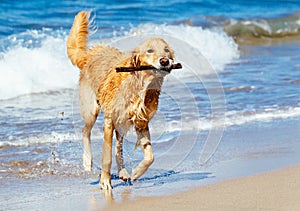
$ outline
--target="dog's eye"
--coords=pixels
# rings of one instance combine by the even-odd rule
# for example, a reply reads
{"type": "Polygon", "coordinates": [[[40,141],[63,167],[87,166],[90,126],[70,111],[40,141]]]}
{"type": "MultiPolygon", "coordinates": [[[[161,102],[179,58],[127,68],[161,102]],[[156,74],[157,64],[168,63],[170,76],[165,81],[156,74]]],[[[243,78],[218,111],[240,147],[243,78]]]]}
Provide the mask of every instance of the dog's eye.
{"type": "Polygon", "coordinates": [[[153,49],[149,49],[148,48],[147,53],[153,53],[155,51],[153,49]]]}
{"type": "Polygon", "coordinates": [[[165,51],[167,53],[171,52],[169,50],[169,49],[166,48],[165,51]]]}

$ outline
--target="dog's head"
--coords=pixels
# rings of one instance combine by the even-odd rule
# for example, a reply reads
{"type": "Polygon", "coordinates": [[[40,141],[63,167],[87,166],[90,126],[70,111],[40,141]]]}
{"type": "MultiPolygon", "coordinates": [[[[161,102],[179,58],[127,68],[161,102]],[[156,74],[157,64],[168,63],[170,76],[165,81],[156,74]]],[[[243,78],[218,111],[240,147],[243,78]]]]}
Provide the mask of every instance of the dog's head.
{"type": "Polygon", "coordinates": [[[138,68],[142,66],[153,67],[153,71],[159,76],[163,76],[167,75],[171,71],[174,60],[174,51],[170,47],[163,39],[159,38],[151,38],[146,40],[136,47],[132,53],[132,56],[117,66],[127,68],[138,68]]]}

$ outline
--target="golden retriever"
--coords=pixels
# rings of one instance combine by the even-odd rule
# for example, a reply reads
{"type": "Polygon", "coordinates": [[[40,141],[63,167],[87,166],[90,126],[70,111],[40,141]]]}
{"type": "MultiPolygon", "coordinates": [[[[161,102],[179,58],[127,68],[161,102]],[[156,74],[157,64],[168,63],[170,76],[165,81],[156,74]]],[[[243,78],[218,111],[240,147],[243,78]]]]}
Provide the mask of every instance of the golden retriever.
{"type": "Polygon", "coordinates": [[[146,40],[139,45],[131,52],[124,53],[115,48],[107,46],[99,46],[89,49],[87,47],[89,21],[90,12],[80,12],[75,18],[70,34],[67,40],[67,54],[73,64],[79,66],[80,72],[79,93],[81,114],[85,123],[82,130],[83,154],[83,165],[86,171],[91,171],[92,167],[92,155],[90,143],[91,130],[96,120],[98,114],[100,110],[104,110],[104,138],[102,154],[102,170],[100,178],[100,184],[102,189],[112,189],[110,172],[112,161],[112,142],[114,129],[116,134],[115,155],[120,179],[125,181],[130,180],[135,180],[142,176],[154,160],[150,139],[148,123],[157,111],[160,92],[164,77],[170,72],[174,63],[174,52],[163,39],[157,38],[151,38],[146,40]],[[124,166],[123,159],[122,144],[124,136],[132,125],[134,126],[137,134],[137,142],[136,146],[141,146],[144,154],[144,160],[140,162],[138,166],[134,168],[131,175],[126,170],[124,166]],[[136,68],[137,71],[127,72],[116,72],[117,68],[136,68]],[[143,66],[148,67],[152,67],[150,70],[138,71],[138,68],[143,66]]]}

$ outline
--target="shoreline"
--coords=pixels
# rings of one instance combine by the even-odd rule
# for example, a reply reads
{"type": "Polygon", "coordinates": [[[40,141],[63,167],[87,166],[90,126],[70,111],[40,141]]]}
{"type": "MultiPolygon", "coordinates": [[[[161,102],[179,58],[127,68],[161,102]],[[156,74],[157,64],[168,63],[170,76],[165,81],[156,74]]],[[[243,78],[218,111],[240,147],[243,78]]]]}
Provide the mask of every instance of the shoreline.
{"type": "MultiPolygon", "coordinates": [[[[17,171],[8,172],[14,168],[5,169],[0,173],[1,180],[0,203],[3,210],[99,210],[103,209],[110,210],[128,210],[133,208],[147,210],[168,210],[172,209],[181,210],[252,210],[259,209],[266,210],[270,209],[295,210],[291,205],[300,207],[300,204],[295,202],[294,196],[299,196],[300,186],[299,182],[300,168],[299,117],[267,122],[257,122],[234,126],[227,128],[218,149],[206,166],[196,166],[198,160],[202,142],[198,141],[178,170],[163,169],[163,171],[157,168],[149,169],[141,180],[129,185],[114,177],[112,181],[114,189],[111,193],[105,194],[99,188],[98,172],[86,173],[81,169],[80,154],[81,146],[77,142],[58,144],[56,150],[59,160],[48,166],[39,166],[31,173],[33,177],[24,177],[18,173],[27,166],[15,166],[17,171]],[[53,174],[38,174],[37,171],[44,171],[53,170],[53,174]],[[64,164],[67,158],[70,163],[64,164]],[[272,200],[278,204],[273,206],[272,200]],[[185,168],[181,172],[180,168],[185,168]]],[[[42,145],[46,148],[35,148],[32,153],[28,148],[26,153],[31,153],[38,162],[43,157],[51,156],[51,145],[47,146],[42,145]]],[[[21,159],[24,154],[23,151],[7,151],[8,155],[4,159],[21,159]]],[[[157,153],[165,148],[155,150],[157,153]]],[[[200,134],[205,137],[206,133],[200,134]]]]}
{"type": "Polygon", "coordinates": [[[106,207],[104,210],[140,210],[138,209],[147,210],[203,210],[295,210],[299,209],[300,205],[299,197],[300,193],[300,164],[295,165],[255,175],[232,179],[200,187],[197,187],[185,192],[176,193],[170,196],[156,197],[140,197],[134,200],[121,203],[114,203],[106,207]]]}

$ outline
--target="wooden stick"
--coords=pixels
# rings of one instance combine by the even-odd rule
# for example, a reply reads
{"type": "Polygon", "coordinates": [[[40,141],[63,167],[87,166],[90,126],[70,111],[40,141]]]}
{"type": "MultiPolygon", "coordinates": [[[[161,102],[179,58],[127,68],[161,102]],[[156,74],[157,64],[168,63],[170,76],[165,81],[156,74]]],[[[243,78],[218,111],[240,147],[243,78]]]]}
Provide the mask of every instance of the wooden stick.
{"type": "MultiPolygon", "coordinates": [[[[142,66],[138,67],[118,67],[116,68],[116,72],[129,72],[136,71],[151,70],[156,69],[155,67],[151,66],[142,66]]],[[[179,63],[175,64],[174,64],[168,69],[166,70],[169,72],[173,69],[181,69],[182,67],[183,66],[179,63]]]]}

